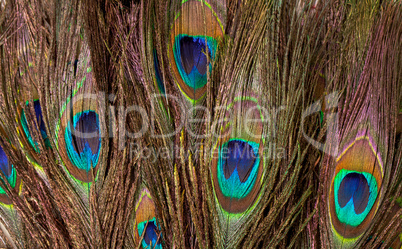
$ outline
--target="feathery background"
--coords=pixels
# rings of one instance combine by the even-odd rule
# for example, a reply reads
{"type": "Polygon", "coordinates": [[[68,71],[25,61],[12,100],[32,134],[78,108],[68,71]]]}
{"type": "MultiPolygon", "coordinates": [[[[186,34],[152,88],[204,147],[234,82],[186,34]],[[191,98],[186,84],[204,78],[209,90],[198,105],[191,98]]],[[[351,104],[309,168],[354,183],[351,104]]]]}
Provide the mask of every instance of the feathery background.
{"type": "Polygon", "coordinates": [[[402,248],[402,4],[401,0],[291,1],[247,0],[152,0],[140,1],[118,0],[16,0],[1,0],[0,8],[0,247],[11,248],[402,248]]]}

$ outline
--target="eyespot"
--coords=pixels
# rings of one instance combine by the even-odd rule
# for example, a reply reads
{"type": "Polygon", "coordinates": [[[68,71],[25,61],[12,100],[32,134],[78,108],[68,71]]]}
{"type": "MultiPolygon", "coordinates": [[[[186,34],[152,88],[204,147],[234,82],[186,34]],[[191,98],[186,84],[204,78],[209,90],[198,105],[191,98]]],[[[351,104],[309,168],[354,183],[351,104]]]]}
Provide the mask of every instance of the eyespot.
{"type": "Polygon", "coordinates": [[[219,42],[223,37],[223,29],[218,18],[210,5],[199,1],[188,1],[183,3],[180,11],[176,17],[170,33],[169,55],[169,59],[175,78],[177,84],[182,93],[191,100],[197,100],[205,94],[207,82],[207,73],[211,72],[219,42]]]}
{"type": "Polygon", "coordinates": [[[369,226],[376,212],[380,195],[383,174],[381,162],[369,138],[369,137],[358,137],[350,146],[348,146],[337,160],[336,164],[335,171],[330,190],[329,210],[331,221],[335,234],[341,239],[351,239],[358,238],[369,226]]]}
{"type": "Polygon", "coordinates": [[[157,232],[160,231],[159,227],[157,225],[156,220],[154,217],[153,219],[139,223],[137,226],[138,232],[138,236],[142,236],[144,233],[144,237],[141,243],[143,249],[144,248],[162,248],[161,245],[159,237],[157,233],[157,232]]]}
{"type": "Polygon", "coordinates": [[[165,87],[162,80],[162,76],[161,74],[160,67],[158,59],[156,50],[153,51],[153,56],[155,71],[155,79],[156,85],[158,88],[161,94],[165,95],[165,87]]]}
{"type": "MultiPolygon", "coordinates": [[[[36,120],[39,130],[47,148],[51,148],[50,144],[43,119],[41,107],[39,100],[35,100],[33,101],[34,107],[36,120]]],[[[36,127],[32,127],[32,124],[28,124],[26,118],[24,109],[22,109],[21,112],[21,124],[23,132],[29,143],[32,148],[38,153],[40,152],[38,146],[38,142],[33,139],[31,135],[30,130],[35,128],[36,127]]],[[[28,109],[29,103],[27,101],[26,106],[28,109]]]]}
{"type": "MultiPolygon", "coordinates": [[[[14,166],[12,165],[4,151],[2,147],[0,145],[0,169],[4,175],[4,176],[0,175],[0,179],[4,185],[6,181],[8,182],[13,189],[15,189],[19,190],[20,185],[21,181],[18,176],[14,166]]],[[[7,205],[13,204],[12,203],[10,199],[7,195],[5,189],[4,190],[2,186],[0,186],[0,202],[7,205]]]]}
{"type": "Polygon", "coordinates": [[[159,238],[160,231],[160,227],[157,222],[156,217],[155,205],[149,192],[145,187],[141,192],[139,199],[136,204],[135,211],[135,216],[134,233],[137,243],[143,234],[144,236],[141,242],[142,248],[155,248],[162,249],[161,240],[162,235],[159,238]]]}
{"type": "Polygon", "coordinates": [[[101,131],[98,110],[96,101],[91,98],[74,98],[81,95],[78,95],[73,97],[71,101],[67,105],[62,116],[59,132],[58,139],[59,150],[67,169],[72,176],[78,180],[84,182],[90,182],[94,180],[92,175],[96,175],[98,168],[101,149],[101,131]]]}
{"type": "Polygon", "coordinates": [[[243,213],[253,205],[260,195],[261,180],[263,172],[263,142],[261,137],[262,133],[262,113],[257,103],[249,99],[245,98],[236,100],[233,105],[229,108],[228,112],[235,115],[228,115],[227,120],[231,120],[224,127],[221,133],[222,137],[217,143],[211,166],[214,189],[216,198],[223,210],[229,213],[243,213]],[[251,119],[255,121],[252,125],[248,125],[246,121],[251,119]],[[237,117],[247,117],[245,120],[237,117]]]}

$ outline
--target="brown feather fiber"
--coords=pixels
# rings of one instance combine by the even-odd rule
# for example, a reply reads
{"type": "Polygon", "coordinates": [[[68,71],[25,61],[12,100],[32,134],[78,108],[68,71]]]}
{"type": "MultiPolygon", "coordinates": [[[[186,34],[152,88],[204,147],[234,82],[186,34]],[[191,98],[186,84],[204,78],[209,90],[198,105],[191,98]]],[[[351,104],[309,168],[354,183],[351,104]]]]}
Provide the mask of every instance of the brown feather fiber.
{"type": "MultiPolygon", "coordinates": [[[[386,248],[401,246],[402,222],[402,2],[390,0],[337,1],[321,0],[306,1],[236,0],[57,0],[0,0],[0,145],[9,163],[6,167],[0,162],[0,206],[0,248],[142,248],[150,233],[138,234],[140,221],[153,214],[156,230],[157,248],[386,248]],[[370,134],[383,163],[383,174],[377,209],[358,239],[350,244],[334,236],[330,212],[331,185],[339,153],[363,128],[370,134]],[[218,161],[215,154],[230,138],[258,143],[257,155],[261,156],[256,183],[247,199],[224,195],[217,181],[218,161]],[[206,72],[207,83],[198,89],[184,84],[172,46],[177,34],[217,39],[216,52],[212,57],[209,48],[201,51],[206,59],[206,72]],[[99,142],[99,157],[96,162],[88,160],[86,169],[78,168],[66,146],[66,131],[73,128],[74,115],[89,111],[98,115],[96,139],[87,141],[99,142]],[[249,106],[260,108],[252,114],[261,122],[251,127],[256,130],[257,138],[244,135],[249,106]],[[16,171],[16,188],[7,178],[2,167],[16,171]],[[38,121],[35,103],[40,103],[42,118],[38,121]],[[147,200],[139,207],[145,194],[147,200]]],[[[179,54],[187,63],[186,52],[179,54]]],[[[74,134],[74,148],[79,145],[74,134]]]]}

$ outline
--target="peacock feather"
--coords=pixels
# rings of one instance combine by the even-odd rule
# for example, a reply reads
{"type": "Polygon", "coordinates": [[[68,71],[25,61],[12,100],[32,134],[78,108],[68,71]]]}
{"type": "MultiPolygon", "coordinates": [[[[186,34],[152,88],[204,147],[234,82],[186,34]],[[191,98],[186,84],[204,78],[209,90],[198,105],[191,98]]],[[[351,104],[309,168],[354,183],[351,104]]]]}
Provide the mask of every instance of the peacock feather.
{"type": "Polygon", "coordinates": [[[218,43],[223,39],[223,27],[221,21],[216,13],[213,9],[210,3],[203,1],[183,1],[179,11],[175,16],[170,32],[169,46],[168,51],[169,63],[172,69],[176,83],[182,94],[188,99],[193,102],[198,100],[205,95],[207,87],[207,75],[211,72],[213,62],[215,59],[218,43]]]}
{"type": "Polygon", "coordinates": [[[78,80],[78,84],[77,89],[73,90],[73,95],[67,99],[61,110],[61,117],[56,129],[58,140],[57,144],[63,161],[69,173],[77,180],[84,182],[91,182],[95,180],[99,166],[98,163],[102,149],[101,142],[102,133],[101,122],[99,115],[99,108],[96,99],[96,95],[92,94],[91,85],[92,74],[90,73],[91,69],[89,66],[87,73],[81,81],[78,80]]]}
{"type": "MultiPolygon", "coordinates": [[[[345,63],[345,67],[354,68],[353,76],[341,76],[339,80],[344,77],[344,82],[339,83],[338,89],[342,89],[343,93],[339,97],[338,113],[340,122],[335,129],[331,130],[328,134],[332,139],[327,140],[326,147],[333,148],[334,158],[323,160],[324,193],[328,200],[326,208],[330,243],[336,247],[349,248],[356,246],[378,245],[379,239],[373,239],[372,234],[381,234],[381,219],[386,219],[387,215],[385,210],[389,208],[386,204],[392,191],[397,191],[393,182],[399,180],[400,164],[394,161],[398,156],[394,157],[394,153],[398,151],[398,141],[395,136],[395,125],[400,97],[397,93],[401,86],[391,77],[378,77],[387,74],[382,63],[384,56],[388,58],[387,62],[388,66],[399,61],[392,55],[384,55],[392,50],[392,44],[389,40],[394,34],[396,39],[398,31],[391,31],[384,37],[382,31],[384,27],[392,29],[392,23],[388,18],[393,15],[393,8],[399,8],[388,2],[384,7],[384,13],[378,14],[375,4],[370,6],[374,10],[368,14],[361,13],[363,19],[370,19],[368,26],[361,26],[361,20],[353,20],[345,25],[345,29],[355,34],[365,34],[356,36],[358,44],[363,44],[348,51],[352,56],[357,56],[355,60],[345,63]],[[362,49],[365,45],[368,49],[362,49]]],[[[350,18],[355,14],[356,9],[352,6],[350,18]]]]}
{"type": "Polygon", "coordinates": [[[262,133],[263,122],[262,111],[253,98],[248,96],[235,98],[234,103],[228,105],[229,111],[233,116],[225,118],[228,122],[227,124],[223,123],[221,137],[216,144],[211,167],[215,193],[216,198],[221,208],[230,214],[242,213],[250,208],[256,200],[259,193],[263,171],[263,156],[262,147],[263,141],[261,137],[262,133]],[[244,110],[249,111],[249,117],[257,121],[255,125],[247,126],[241,117],[246,114],[244,110]]]}
{"type": "Polygon", "coordinates": [[[366,1],[172,0],[129,1],[63,0],[56,1],[26,0],[0,0],[0,248],[13,248],[400,248],[402,229],[402,117],[402,4],[400,0],[366,1]]]}
{"type": "Polygon", "coordinates": [[[12,202],[8,196],[6,191],[11,191],[11,189],[17,192],[19,192],[20,191],[20,187],[22,183],[20,178],[15,169],[9,160],[2,147],[0,147],[0,158],[2,175],[1,176],[1,182],[2,182],[0,190],[0,201],[3,206],[8,206],[12,204],[12,202]]]}
{"type": "Polygon", "coordinates": [[[162,248],[161,243],[162,238],[157,234],[160,229],[156,216],[155,204],[153,203],[152,198],[148,190],[145,187],[141,192],[135,207],[135,214],[134,235],[136,239],[137,243],[141,241],[142,248],[162,248]]]}

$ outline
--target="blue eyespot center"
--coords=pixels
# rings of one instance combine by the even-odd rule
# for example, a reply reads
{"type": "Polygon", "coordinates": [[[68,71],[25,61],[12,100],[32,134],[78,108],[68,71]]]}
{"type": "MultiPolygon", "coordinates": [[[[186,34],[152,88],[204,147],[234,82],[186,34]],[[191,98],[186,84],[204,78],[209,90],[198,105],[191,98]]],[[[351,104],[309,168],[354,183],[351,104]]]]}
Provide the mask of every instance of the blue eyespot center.
{"type": "Polygon", "coordinates": [[[259,144],[254,142],[237,139],[232,139],[226,143],[220,148],[217,172],[218,183],[223,195],[227,197],[241,199],[247,196],[251,191],[256,182],[260,160],[258,152],[259,148],[259,144]]]}
{"type": "MultiPolygon", "coordinates": [[[[42,137],[45,142],[46,147],[50,148],[50,142],[47,135],[46,130],[46,128],[43,119],[42,112],[39,100],[34,100],[34,108],[35,112],[36,120],[38,126],[42,137]]],[[[33,141],[33,139],[30,133],[30,129],[29,129],[24,111],[25,110],[22,110],[21,119],[21,124],[25,135],[28,139],[29,144],[34,148],[36,152],[40,152],[38,147],[38,143],[35,141],[33,141]]]]}
{"type": "Polygon", "coordinates": [[[348,173],[343,179],[340,185],[338,192],[339,197],[338,202],[341,208],[346,206],[350,199],[352,199],[356,214],[360,214],[364,211],[367,206],[370,194],[367,180],[362,174],[354,173],[348,173]]]}
{"type": "Polygon", "coordinates": [[[154,64],[155,70],[156,71],[155,74],[156,82],[159,89],[162,94],[165,94],[165,89],[164,85],[162,81],[161,72],[160,73],[159,63],[156,50],[154,50],[153,53],[154,64]]]}
{"type": "Polygon", "coordinates": [[[210,62],[209,64],[208,61],[207,54],[211,61],[214,61],[217,44],[215,39],[211,37],[199,36],[192,36],[181,34],[175,37],[175,42],[174,55],[176,62],[177,67],[180,74],[184,82],[190,87],[196,90],[201,88],[206,85],[207,81],[207,70],[209,65],[209,71],[212,67],[210,62]]]}
{"type": "Polygon", "coordinates": [[[248,178],[252,169],[256,159],[257,159],[258,155],[254,150],[252,146],[246,142],[242,141],[230,141],[227,145],[227,153],[223,154],[224,158],[227,158],[224,161],[224,173],[225,179],[229,179],[232,174],[236,169],[239,176],[240,182],[244,183],[248,178]]]}
{"type": "Polygon", "coordinates": [[[68,155],[74,165],[80,169],[89,172],[91,165],[94,169],[96,167],[99,157],[99,153],[101,145],[101,138],[100,134],[98,114],[93,111],[86,111],[76,114],[73,118],[73,122],[67,125],[65,133],[65,139],[68,155]]]}
{"type": "Polygon", "coordinates": [[[355,227],[361,224],[371,210],[377,198],[378,192],[377,182],[373,175],[367,172],[361,172],[342,169],[339,171],[334,180],[335,211],[340,222],[355,227]]]}
{"type": "MultiPolygon", "coordinates": [[[[0,169],[6,178],[7,179],[3,179],[3,178],[0,174],[0,180],[3,181],[7,180],[12,188],[14,188],[16,184],[16,172],[13,166],[9,161],[7,156],[1,146],[0,147],[0,169]]],[[[0,187],[0,194],[6,194],[5,189],[4,191],[2,187],[0,187]]]]}
{"type": "MultiPolygon", "coordinates": [[[[207,66],[206,45],[205,39],[198,38],[186,36],[180,37],[180,48],[182,64],[186,73],[189,74],[195,69],[202,75],[206,74],[207,66]]],[[[211,56],[210,51],[209,51],[208,55],[211,56]]]]}
{"type": "Polygon", "coordinates": [[[0,169],[6,177],[9,177],[11,175],[12,171],[12,165],[9,164],[8,158],[1,146],[0,147],[0,169]]]}
{"type": "Polygon", "coordinates": [[[137,227],[139,236],[140,237],[145,233],[141,244],[143,248],[150,248],[151,243],[153,249],[156,244],[156,248],[163,248],[161,247],[160,238],[158,241],[158,236],[157,231],[159,231],[160,230],[156,223],[156,219],[154,217],[153,219],[139,223],[137,227]]]}

